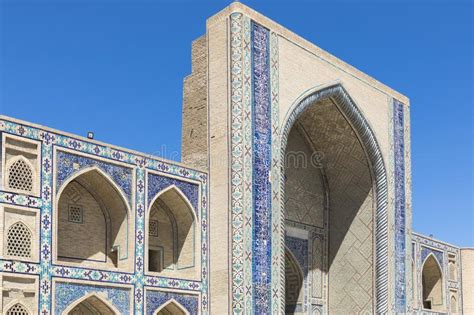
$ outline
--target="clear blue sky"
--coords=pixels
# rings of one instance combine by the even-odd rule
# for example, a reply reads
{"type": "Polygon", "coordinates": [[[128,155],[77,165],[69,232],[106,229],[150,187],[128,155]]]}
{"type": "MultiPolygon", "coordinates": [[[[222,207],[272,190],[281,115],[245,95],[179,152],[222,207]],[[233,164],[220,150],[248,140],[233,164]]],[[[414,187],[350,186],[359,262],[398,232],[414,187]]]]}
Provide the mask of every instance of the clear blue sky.
{"type": "MultiPolygon", "coordinates": [[[[162,153],[168,157],[180,148],[182,78],[190,73],[190,42],[205,32],[205,20],[230,2],[152,1],[143,0],[133,1],[90,0],[84,1],[0,0],[0,113],[82,135],[93,129],[98,140],[150,153],[162,153]]],[[[291,1],[285,2],[249,1],[245,3],[345,61],[410,97],[411,101],[414,230],[462,246],[474,246],[473,223],[473,11],[471,1],[441,0],[418,1],[291,1]]]]}

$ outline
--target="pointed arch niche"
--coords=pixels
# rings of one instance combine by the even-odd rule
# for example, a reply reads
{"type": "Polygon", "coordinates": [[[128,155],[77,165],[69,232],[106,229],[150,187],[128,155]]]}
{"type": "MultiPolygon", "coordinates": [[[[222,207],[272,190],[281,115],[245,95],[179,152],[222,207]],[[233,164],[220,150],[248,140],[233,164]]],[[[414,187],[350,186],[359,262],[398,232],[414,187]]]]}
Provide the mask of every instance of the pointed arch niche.
{"type": "Polygon", "coordinates": [[[436,311],[444,311],[445,309],[443,294],[443,276],[441,267],[437,259],[433,254],[429,254],[425,260],[423,264],[422,271],[422,284],[423,304],[423,308],[426,309],[436,311]]]}
{"type": "Polygon", "coordinates": [[[95,294],[90,294],[81,298],[70,305],[62,314],[65,315],[94,315],[98,314],[105,315],[119,315],[120,313],[111,303],[102,298],[95,294]]]}
{"type": "Polygon", "coordinates": [[[156,310],[153,314],[154,315],[188,315],[190,314],[183,305],[182,305],[174,299],[171,299],[156,310]]]}
{"type": "Polygon", "coordinates": [[[180,275],[192,275],[196,273],[196,266],[199,262],[198,237],[196,237],[196,227],[198,221],[193,207],[182,191],[175,185],[170,185],[159,193],[151,200],[147,216],[146,233],[147,237],[146,246],[146,264],[148,272],[165,274],[180,272],[180,275]]]}
{"type": "Polygon", "coordinates": [[[293,314],[297,312],[302,310],[304,295],[302,291],[303,287],[303,273],[301,268],[299,264],[289,249],[285,246],[285,310],[286,314],[293,314]]]}
{"type": "Polygon", "coordinates": [[[56,260],[62,263],[78,264],[98,268],[118,268],[122,269],[131,267],[132,258],[130,256],[129,230],[131,226],[131,214],[127,199],[111,178],[98,167],[90,167],[80,171],[64,183],[57,194],[56,235],[56,260]]]}

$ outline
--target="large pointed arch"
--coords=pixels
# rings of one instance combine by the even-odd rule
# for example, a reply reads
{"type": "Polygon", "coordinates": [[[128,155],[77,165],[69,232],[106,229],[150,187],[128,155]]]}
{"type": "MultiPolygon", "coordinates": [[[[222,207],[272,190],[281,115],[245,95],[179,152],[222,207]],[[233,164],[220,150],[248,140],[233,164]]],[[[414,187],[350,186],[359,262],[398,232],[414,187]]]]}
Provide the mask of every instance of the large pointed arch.
{"type": "Polygon", "coordinates": [[[111,302],[95,293],[89,293],[76,300],[69,305],[61,314],[64,315],[68,315],[73,314],[74,309],[82,304],[86,305],[89,304],[96,308],[100,308],[100,314],[107,315],[117,315],[122,314],[111,302]]]}
{"type": "Polygon", "coordinates": [[[153,314],[154,315],[188,315],[190,314],[188,310],[181,304],[173,298],[168,301],[159,307],[153,314]]]}
{"type": "Polygon", "coordinates": [[[114,256],[113,260],[118,268],[120,263],[124,267],[131,264],[126,262],[129,258],[129,253],[132,252],[129,239],[132,220],[133,216],[130,203],[122,190],[108,174],[100,168],[96,166],[90,166],[77,171],[63,182],[60,187],[56,187],[55,192],[55,206],[58,211],[55,211],[55,247],[54,251],[55,259],[59,259],[59,249],[58,245],[59,239],[59,211],[60,203],[65,191],[72,183],[76,182],[91,195],[92,195],[100,206],[105,221],[107,226],[105,249],[107,257],[114,256]],[[105,206],[112,203],[114,206],[105,206]]]}
{"type": "MultiPolygon", "coordinates": [[[[281,152],[280,158],[281,168],[283,170],[288,137],[291,129],[303,112],[317,102],[326,99],[331,99],[336,105],[340,112],[351,126],[363,147],[372,176],[375,195],[375,226],[374,230],[375,240],[375,313],[387,313],[388,309],[388,215],[387,176],[382,153],[369,123],[364,117],[356,104],[344,88],[340,82],[326,86],[315,87],[304,92],[292,105],[284,118],[281,130],[280,146],[281,152]]],[[[280,229],[284,232],[284,198],[280,198],[280,229]]],[[[283,197],[285,188],[284,173],[282,173],[281,185],[280,189],[283,197]]],[[[284,244],[284,233],[280,233],[279,244],[284,244]]],[[[282,252],[281,261],[285,258],[282,252]]],[[[285,264],[279,263],[282,268],[285,264]]]]}

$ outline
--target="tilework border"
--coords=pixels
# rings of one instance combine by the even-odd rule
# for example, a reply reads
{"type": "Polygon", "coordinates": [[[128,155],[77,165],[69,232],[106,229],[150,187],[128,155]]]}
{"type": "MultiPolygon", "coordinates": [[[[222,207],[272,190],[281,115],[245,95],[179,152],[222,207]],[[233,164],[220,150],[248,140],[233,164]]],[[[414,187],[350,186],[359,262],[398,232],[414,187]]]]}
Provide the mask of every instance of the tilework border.
{"type": "Polygon", "coordinates": [[[201,314],[207,314],[209,305],[208,287],[209,275],[207,219],[208,213],[207,193],[207,174],[166,161],[159,160],[145,155],[141,155],[81,139],[63,135],[59,132],[44,130],[39,127],[33,127],[24,122],[2,118],[0,122],[0,131],[26,138],[41,141],[41,171],[40,175],[41,193],[41,198],[3,191],[0,191],[0,202],[6,204],[21,205],[40,209],[40,264],[4,260],[0,260],[0,271],[39,275],[39,312],[43,315],[51,314],[52,308],[52,279],[84,280],[93,281],[99,285],[103,284],[116,285],[133,285],[134,291],[135,313],[140,314],[143,310],[143,297],[145,285],[157,288],[166,288],[186,290],[192,292],[199,292],[201,297],[201,314]],[[52,204],[54,160],[54,147],[63,148],[76,155],[87,154],[88,158],[96,157],[103,161],[118,162],[129,165],[136,173],[135,199],[135,237],[137,241],[135,248],[135,269],[133,273],[109,271],[59,265],[52,262],[52,204]],[[145,202],[144,195],[146,184],[145,169],[156,171],[167,174],[175,178],[200,182],[200,207],[201,235],[201,281],[194,281],[161,277],[145,276],[143,270],[143,243],[145,202]]]}
{"type": "Polygon", "coordinates": [[[405,139],[404,104],[394,99],[393,101],[394,153],[395,191],[395,280],[395,312],[400,313],[406,312],[406,209],[405,154],[405,139]]]}
{"type": "Polygon", "coordinates": [[[244,207],[243,202],[245,190],[243,182],[243,156],[244,152],[243,143],[243,80],[243,22],[244,16],[240,13],[233,13],[230,17],[230,41],[231,45],[230,49],[231,67],[230,75],[231,89],[231,194],[231,219],[232,239],[231,260],[232,266],[231,270],[232,284],[232,310],[237,314],[243,313],[245,309],[244,302],[246,294],[246,287],[244,265],[244,242],[245,238],[244,231],[244,207]]]}
{"type": "Polygon", "coordinates": [[[145,298],[146,310],[144,314],[149,315],[153,315],[156,310],[160,307],[167,303],[168,301],[173,300],[180,304],[184,308],[188,311],[191,315],[198,314],[199,306],[199,296],[192,294],[185,293],[181,292],[169,291],[158,291],[154,290],[146,289],[145,298]]]}
{"type": "MultiPolygon", "coordinates": [[[[360,111],[345,90],[342,85],[338,84],[330,86],[309,90],[302,95],[292,106],[285,119],[282,129],[280,163],[284,162],[285,150],[289,132],[293,124],[304,110],[319,100],[330,97],[334,99],[339,108],[345,116],[352,124],[355,130],[359,136],[367,151],[368,157],[373,171],[376,190],[375,236],[375,278],[376,313],[388,313],[388,205],[387,176],[384,163],[380,149],[372,130],[360,111]]],[[[281,178],[281,191],[284,191],[284,178],[281,178]]],[[[280,223],[284,226],[284,221],[280,223]]]]}
{"type": "Polygon", "coordinates": [[[104,296],[110,304],[111,304],[122,314],[130,314],[132,306],[131,304],[132,300],[130,292],[130,288],[122,287],[114,287],[83,283],[68,283],[55,281],[53,288],[54,288],[55,300],[55,306],[53,313],[59,315],[69,307],[82,298],[90,294],[94,294],[99,297],[104,296]]]}
{"type": "Polygon", "coordinates": [[[254,312],[260,314],[269,314],[271,310],[271,274],[271,241],[272,237],[271,220],[271,206],[272,200],[271,189],[271,147],[272,143],[271,122],[269,44],[270,32],[265,28],[253,22],[251,35],[252,39],[252,63],[253,119],[253,181],[253,208],[254,212],[252,250],[253,254],[252,265],[253,269],[252,273],[253,293],[254,303],[253,301],[254,312]]]}
{"type": "Polygon", "coordinates": [[[270,177],[272,190],[272,203],[271,207],[272,211],[271,226],[272,235],[271,244],[271,259],[272,263],[271,274],[272,313],[276,314],[284,310],[285,306],[281,304],[281,296],[284,296],[284,279],[285,269],[284,260],[279,259],[284,256],[284,226],[279,223],[284,220],[284,210],[281,203],[281,193],[280,186],[281,170],[279,161],[280,157],[280,124],[279,117],[280,113],[279,104],[279,62],[278,35],[272,31],[270,34],[270,77],[272,122],[271,129],[272,134],[271,173],[270,177]]]}

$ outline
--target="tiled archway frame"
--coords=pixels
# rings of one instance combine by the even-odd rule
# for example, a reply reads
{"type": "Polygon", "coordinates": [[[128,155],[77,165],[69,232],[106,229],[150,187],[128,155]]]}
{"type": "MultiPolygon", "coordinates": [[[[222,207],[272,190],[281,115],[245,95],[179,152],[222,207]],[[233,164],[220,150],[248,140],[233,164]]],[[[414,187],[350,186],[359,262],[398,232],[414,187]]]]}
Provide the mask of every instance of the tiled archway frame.
{"type": "MultiPolygon", "coordinates": [[[[382,154],[374,134],[369,124],[360,111],[355,103],[340,83],[324,87],[317,87],[307,91],[293,104],[285,118],[284,123],[282,127],[280,165],[283,165],[288,137],[291,128],[296,121],[305,110],[320,100],[331,98],[335,101],[339,109],[353,128],[362,143],[368,159],[373,177],[376,197],[375,230],[375,283],[376,313],[381,314],[387,313],[388,309],[388,243],[388,190],[387,173],[382,154]]],[[[280,277],[284,279],[284,257],[280,255],[280,265],[283,275],[280,277]]],[[[280,214],[280,218],[284,218],[284,201],[281,197],[280,214]]],[[[281,229],[284,229],[284,220],[280,219],[280,222],[274,222],[273,224],[279,224],[281,229]]],[[[279,243],[275,246],[282,246],[283,242],[282,237],[273,240],[279,243]]],[[[281,192],[284,193],[284,179],[281,175],[281,192]]],[[[280,303],[284,306],[284,294],[282,294],[280,303]]],[[[282,287],[280,292],[284,292],[284,285],[281,284],[282,287]]]]}
{"type": "Polygon", "coordinates": [[[208,245],[208,205],[207,201],[208,191],[207,174],[181,165],[142,154],[59,132],[46,128],[3,117],[0,120],[0,131],[28,139],[41,141],[41,150],[40,197],[30,196],[0,190],[0,202],[9,205],[18,205],[34,208],[40,208],[40,263],[5,260],[0,260],[0,271],[26,274],[39,277],[39,314],[43,315],[52,314],[54,309],[52,300],[53,292],[52,284],[53,279],[72,280],[82,280],[99,285],[102,283],[114,286],[130,285],[133,287],[134,313],[141,314],[144,309],[144,289],[148,287],[159,289],[177,289],[201,294],[200,309],[202,314],[207,314],[209,306],[208,285],[209,278],[208,245]],[[52,260],[52,226],[54,174],[56,166],[55,153],[56,148],[89,158],[111,164],[124,164],[133,169],[135,180],[132,187],[134,195],[131,201],[133,205],[135,220],[135,240],[135,270],[131,272],[98,270],[90,268],[76,267],[54,264],[52,260]],[[200,191],[199,200],[201,232],[201,281],[152,276],[144,274],[144,250],[145,212],[146,170],[156,171],[184,181],[198,182],[200,191]]]}

